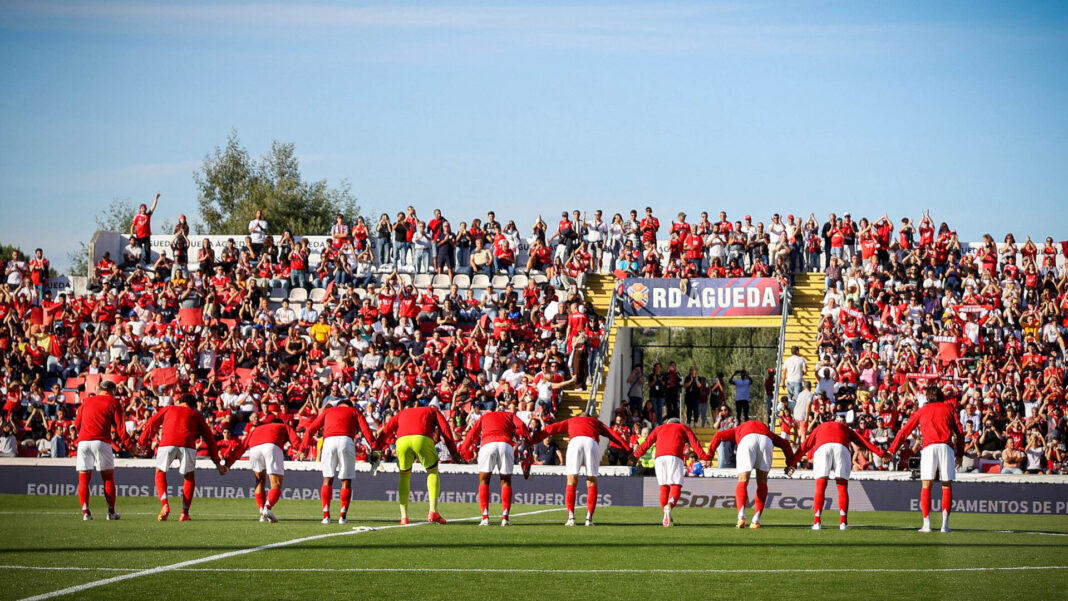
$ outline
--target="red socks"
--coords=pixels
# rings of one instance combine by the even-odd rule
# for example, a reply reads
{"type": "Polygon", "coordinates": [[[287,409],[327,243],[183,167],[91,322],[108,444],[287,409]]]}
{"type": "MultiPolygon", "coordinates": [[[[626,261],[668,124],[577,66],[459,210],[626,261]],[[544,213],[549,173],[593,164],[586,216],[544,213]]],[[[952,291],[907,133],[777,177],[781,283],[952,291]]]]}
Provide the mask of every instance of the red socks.
{"type": "Polygon", "coordinates": [[[757,485],[756,495],[755,510],[758,514],[762,513],[768,494],[768,486],[766,482],[758,482],[757,485]]]}
{"type": "Polygon", "coordinates": [[[323,484],[321,487],[320,492],[322,503],[323,515],[326,519],[330,517],[330,507],[332,500],[333,492],[332,485],[328,484],[323,484]]]}
{"type": "Polygon", "coordinates": [[[267,493],[267,498],[265,507],[269,509],[273,508],[277,503],[281,496],[282,488],[271,488],[267,493]]]}
{"type": "Polygon", "coordinates": [[[79,481],[77,490],[83,514],[89,512],[89,485],[91,478],[91,472],[79,472],[79,481]]]}
{"type": "Polygon", "coordinates": [[[660,494],[659,501],[660,499],[660,505],[662,509],[668,506],[669,498],[669,486],[665,485],[661,485],[659,488],[660,494]]]}
{"type": "Polygon", "coordinates": [[[744,511],[748,501],[747,485],[747,481],[738,480],[735,491],[736,503],[739,514],[744,511]]]}
{"type": "Polygon", "coordinates": [[[255,492],[255,498],[257,505],[258,509],[262,511],[264,508],[266,501],[266,494],[263,490],[255,492]]]}
{"type": "Polygon", "coordinates": [[[923,488],[921,491],[920,503],[921,509],[921,513],[924,518],[928,518],[931,507],[931,490],[928,488],[923,488]]]}
{"type": "Polygon", "coordinates": [[[588,481],[587,486],[588,499],[587,497],[587,516],[591,518],[593,515],[597,506],[598,492],[598,485],[595,483],[589,483],[588,481]]]}
{"type": "Polygon", "coordinates": [[[166,473],[161,471],[157,470],[155,476],[155,485],[157,496],[164,508],[168,506],[167,492],[168,494],[167,486],[166,473]]]}
{"type": "Polygon", "coordinates": [[[194,495],[195,487],[195,478],[186,478],[183,483],[183,512],[188,512],[194,495]]]}
{"type": "Polygon", "coordinates": [[[102,475],[104,483],[104,494],[108,508],[109,513],[114,513],[114,509],[116,500],[116,489],[113,472],[105,475],[102,475]]]}
{"type": "Polygon", "coordinates": [[[848,480],[843,479],[836,479],[836,483],[838,496],[838,503],[840,511],[840,524],[844,524],[847,523],[847,516],[849,505],[848,480]]]}
{"type": "Polygon", "coordinates": [[[952,488],[948,487],[942,487],[942,511],[948,514],[951,510],[952,502],[952,488]]]}
{"type": "Polygon", "coordinates": [[[826,478],[818,478],[816,481],[815,495],[814,500],[814,511],[815,523],[820,523],[820,518],[825,502],[825,494],[828,481],[826,478]]]}
{"type": "Polygon", "coordinates": [[[490,496],[488,483],[484,485],[480,483],[478,487],[478,497],[481,511],[483,518],[488,517],[489,496],[490,496]]]}
{"type": "Polygon", "coordinates": [[[576,503],[576,489],[575,485],[567,484],[565,491],[565,504],[570,517],[573,517],[576,503]]]}
{"type": "Polygon", "coordinates": [[[513,491],[511,485],[508,483],[501,483],[502,509],[502,515],[507,516],[509,515],[512,502],[513,491]]]}
{"type": "Polygon", "coordinates": [[[681,485],[670,485],[669,490],[669,503],[672,508],[674,508],[678,502],[679,498],[681,495],[681,485]]]}
{"type": "Polygon", "coordinates": [[[346,517],[352,494],[352,487],[346,488],[342,487],[340,497],[340,513],[341,517],[346,517]]]}

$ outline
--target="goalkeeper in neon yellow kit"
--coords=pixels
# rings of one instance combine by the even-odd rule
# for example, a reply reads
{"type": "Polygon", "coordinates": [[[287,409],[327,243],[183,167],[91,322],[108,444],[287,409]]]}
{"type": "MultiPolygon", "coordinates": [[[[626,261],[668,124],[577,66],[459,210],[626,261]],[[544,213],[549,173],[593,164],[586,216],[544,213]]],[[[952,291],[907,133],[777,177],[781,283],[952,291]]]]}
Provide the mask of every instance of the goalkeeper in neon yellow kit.
{"type": "Polygon", "coordinates": [[[411,470],[416,457],[427,471],[427,485],[430,508],[427,521],[445,524],[446,520],[436,511],[441,489],[438,468],[438,456],[433,438],[434,432],[438,431],[455,461],[459,461],[460,456],[455,443],[451,436],[447,421],[435,406],[403,408],[383,426],[378,435],[376,448],[384,448],[390,438],[395,435],[397,460],[400,476],[398,491],[402,525],[409,523],[407,511],[410,490],[411,470]]]}

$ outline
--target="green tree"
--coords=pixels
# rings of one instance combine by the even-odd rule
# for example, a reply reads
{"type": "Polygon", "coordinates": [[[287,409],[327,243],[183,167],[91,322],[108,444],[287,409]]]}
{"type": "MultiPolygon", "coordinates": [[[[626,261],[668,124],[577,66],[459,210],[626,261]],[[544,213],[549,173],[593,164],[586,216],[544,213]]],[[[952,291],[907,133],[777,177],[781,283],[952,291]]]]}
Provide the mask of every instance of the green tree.
{"type": "Polygon", "coordinates": [[[295,235],[327,233],[339,212],[351,223],[359,214],[359,208],[346,180],[342,180],[338,187],[330,187],[325,180],[309,182],[303,180],[293,143],[273,142],[270,152],[256,161],[240,143],[236,131],[232,131],[224,147],[216,147],[213,153],[206,156],[202,167],[193,175],[197,185],[200,217],[208,234],[245,234],[249,220],[254,218],[257,210],[261,210],[273,235],[288,229],[295,235]]]}
{"type": "MultiPolygon", "coordinates": [[[[133,219],[137,212],[137,208],[131,198],[113,198],[104,211],[95,217],[97,229],[122,233],[128,233],[133,219]]],[[[87,275],[89,271],[88,245],[83,241],[78,241],[79,249],[67,254],[71,264],[69,275],[87,275]]]]}

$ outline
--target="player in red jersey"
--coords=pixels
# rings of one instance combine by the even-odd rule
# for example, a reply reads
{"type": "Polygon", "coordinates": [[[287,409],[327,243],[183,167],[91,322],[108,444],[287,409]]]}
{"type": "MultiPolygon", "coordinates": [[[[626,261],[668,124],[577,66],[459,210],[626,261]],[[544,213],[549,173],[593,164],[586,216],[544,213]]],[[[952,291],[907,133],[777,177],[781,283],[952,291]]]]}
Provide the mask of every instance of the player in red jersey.
{"type": "Polygon", "coordinates": [[[189,510],[195,490],[196,439],[201,437],[220,474],[225,474],[228,470],[219,456],[213,432],[202,415],[194,409],[196,398],[193,394],[185,393],[178,398],[177,404],[163,407],[147,421],[139,440],[141,448],[148,448],[157,431],[161,430],[156,456],[155,487],[162,507],[157,519],[164,522],[170,514],[166,473],[173,461],[178,460],[178,472],[183,475],[183,507],[179,521],[190,521],[189,510]]]}
{"type": "Polygon", "coordinates": [[[795,464],[806,455],[813,452],[813,468],[816,484],[814,504],[814,521],[813,530],[821,530],[821,518],[828,479],[833,477],[836,482],[840,515],[839,529],[844,530],[848,529],[848,481],[851,473],[852,455],[850,448],[850,443],[865,447],[880,458],[886,456],[885,452],[868,441],[847,426],[843,421],[826,421],[816,427],[807,437],[794,455],[793,462],[795,464]]]}
{"type": "Polygon", "coordinates": [[[915,412],[899,431],[887,452],[891,455],[895,454],[905,442],[912,430],[919,426],[923,444],[921,454],[920,475],[922,486],[920,503],[923,522],[920,532],[930,532],[931,486],[936,479],[940,479],[942,487],[942,532],[949,532],[949,517],[952,501],[952,482],[955,478],[955,468],[962,464],[964,439],[955,409],[944,401],[943,391],[936,385],[928,385],[925,390],[926,403],[915,412]]]}
{"type": "Polygon", "coordinates": [[[768,491],[767,478],[771,468],[773,453],[773,446],[781,449],[787,461],[786,475],[792,474],[795,461],[793,450],[789,442],[773,433],[765,423],[755,420],[749,420],[733,428],[717,432],[709,446],[708,455],[711,460],[721,442],[734,442],[737,446],[737,463],[736,468],[738,479],[735,493],[738,510],[737,528],[745,528],[745,509],[748,499],[747,487],[752,470],[756,470],[757,482],[755,502],[755,510],[750,527],[754,529],[760,528],[760,519],[767,499],[768,491]]]}
{"type": "Polygon", "coordinates": [[[340,511],[339,524],[347,524],[347,513],[352,495],[351,481],[354,477],[356,456],[355,437],[358,429],[369,447],[374,445],[375,439],[361,411],[355,408],[348,399],[343,399],[335,405],[322,409],[314,420],[306,427],[303,442],[304,448],[309,448],[313,434],[323,430],[323,439],[319,456],[323,477],[321,488],[321,495],[323,515],[322,524],[330,524],[330,507],[333,495],[333,483],[335,478],[341,479],[340,496],[340,511]]]}
{"type": "Polygon", "coordinates": [[[93,470],[99,470],[104,483],[104,493],[108,508],[108,520],[119,520],[121,515],[115,512],[116,490],[114,479],[114,458],[113,443],[116,438],[127,450],[135,445],[125,429],[125,418],[122,406],[113,396],[116,389],[114,382],[104,381],[99,386],[98,393],[84,400],[76,414],[75,427],[78,436],[76,466],[79,475],[78,494],[85,522],[93,519],[89,506],[89,486],[93,470]]]}
{"type": "Polygon", "coordinates": [[[688,444],[703,462],[711,459],[704,451],[692,430],[677,418],[671,418],[653,430],[640,446],[632,454],[639,459],[656,443],[656,450],[654,467],[660,490],[660,503],[663,513],[663,527],[673,526],[672,510],[677,503],[680,495],[686,469],[684,461],[685,449],[688,444]]]}
{"type": "Polygon", "coordinates": [[[273,510],[281,496],[284,473],[285,445],[299,447],[300,442],[297,434],[290,426],[270,413],[261,418],[254,412],[241,440],[228,456],[227,463],[231,466],[248,450],[250,467],[255,477],[255,488],[254,493],[259,511],[260,522],[278,522],[273,510]],[[264,490],[269,480],[269,491],[264,490]]]}
{"type": "Polygon", "coordinates": [[[402,525],[410,523],[407,512],[410,488],[411,470],[417,457],[427,471],[427,484],[430,509],[427,521],[442,524],[447,523],[437,510],[438,499],[440,495],[440,477],[438,467],[439,460],[433,436],[438,432],[456,463],[461,459],[446,419],[437,408],[430,406],[411,406],[398,412],[381,428],[375,446],[381,450],[391,438],[395,438],[397,462],[400,473],[398,492],[402,525]]]}
{"type": "Polygon", "coordinates": [[[501,525],[508,526],[512,495],[511,484],[515,451],[512,443],[517,438],[525,444],[530,445],[530,434],[526,426],[513,412],[503,411],[486,412],[472,425],[460,447],[461,452],[468,461],[473,457],[475,447],[479,447],[478,458],[479,482],[478,494],[482,517],[479,526],[489,526],[488,510],[490,493],[489,486],[493,472],[499,473],[501,484],[502,518],[501,525]]]}
{"type": "Polygon", "coordinates": [[[576,501],[576,487],[581,468],[585,467],[586,471],[587,497],[587,513],[585,525],[592,526],[594,513],[597,505],[598,486],[597,479],[602,455],[598,440],[602,436],[608,437],[612,442],[625,448],[630,446],[625,440],[595,417],[580,415],[547,426],[534,436],[532,442],[536,443],[554,434],[567,433],[569,440],[566,451],[565,464],[566,485],[565,500],[569,516],[564,526],[575,526],[574,514],[576,501]]]}

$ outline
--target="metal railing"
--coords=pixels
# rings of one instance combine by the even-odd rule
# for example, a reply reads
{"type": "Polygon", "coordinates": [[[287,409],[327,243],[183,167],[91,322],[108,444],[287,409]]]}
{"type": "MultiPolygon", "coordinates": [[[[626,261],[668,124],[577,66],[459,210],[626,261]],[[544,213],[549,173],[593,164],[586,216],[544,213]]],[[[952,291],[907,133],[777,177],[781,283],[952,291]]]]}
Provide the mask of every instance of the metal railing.
{"type": "Polygon", "coordinates": [[[584,411],[588,416],[595,408],[598,391],[603,383],[603,369],[605,361],[610,361],[614,349],[607,349],[608,340],[611,335],[614,322],[618,309],[618,285],[614,285],[608,311],[602,330],[604,338],[599,354],[594,363],[591,384],[588,399],[584,411]]]}
{"type": "Polygon", "coordinates": [[[785,351],[785,336],[789,315],[792,309],[792,302],[793,284],[792,284],[784,290],[782,306],[782,319],[780,327],[775,374],[775,381],[773,397],[769,402],[765,401],[766,406],[770,405],[770,414],[767,421],[774,432],[777,424],[777,410],[778,400],[782,383],[782,368],[783,358],[785,351]]]}

